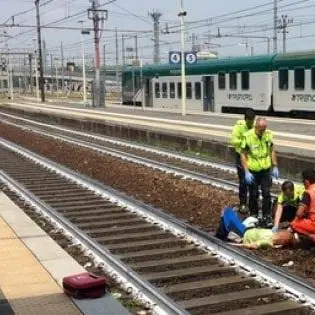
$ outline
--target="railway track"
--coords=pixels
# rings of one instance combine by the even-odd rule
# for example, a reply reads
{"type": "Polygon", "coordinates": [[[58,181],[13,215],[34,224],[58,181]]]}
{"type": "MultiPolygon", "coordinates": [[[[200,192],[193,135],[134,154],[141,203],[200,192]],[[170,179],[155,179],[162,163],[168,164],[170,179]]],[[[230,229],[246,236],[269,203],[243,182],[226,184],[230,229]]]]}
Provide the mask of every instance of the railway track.
{"type": "Polygon", "coordinates": [[[76,173],[7,141],[2,139],[0,143],[0,180],[44,216],[55,223],[63,233],[72,238],[73,242],[82,245],[98,263],[102,263],[109,274],[135,295],[142,296],[143,302],[149,305],[156,314],[266,314],[313,314],[307,306],[315,304],[315,290],[302,280],[287,274],[278,268],[270,265],[245,251],[240,251],[219,241],[210,235],[187,224],[163,212],[141,203],[97,182],[76,173]]]}
{"type": "MultiPolygon", "coordinates": [[[[159,149],[139,145],[125,141],[117,140],[102,136],[94,135],[54,125],[49,125],[32,120],[19,117],[15,115],[0,113],[1,121],[21,128],[76,145],[118,158],[157,169],[166,172],[172,173],[176,175],[195,180],[218,187],[238,192],[238,179],[236,173],[235,168],[225,164],[214,163],[199,159],[193,158],[159,149]],[[23,126],[20,125],[23,121],[23,126]]],[[[279,192],[281,180],[274,182],[272,189],[273,197],[279,192]]]]}

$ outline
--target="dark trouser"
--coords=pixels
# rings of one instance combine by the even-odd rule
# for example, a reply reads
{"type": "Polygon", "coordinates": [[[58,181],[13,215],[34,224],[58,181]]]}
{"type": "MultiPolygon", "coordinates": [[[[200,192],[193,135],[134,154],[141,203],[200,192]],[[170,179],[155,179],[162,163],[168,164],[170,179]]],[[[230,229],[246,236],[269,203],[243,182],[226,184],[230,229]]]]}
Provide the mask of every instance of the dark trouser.
{"type": "Polygon", "coordinates": [[[246,205],[247,203],[247,198],[248,188],[245,179],[245,171],[242,165],[241,160],[240,154],[236,153],[236,164],[239,181],[239,200],[241,205],[246,205]]]}
{"type": "Polygon", "coordinates": [[[270,216],[271,214],[271,198],[270,189],[272,184],[272,180],[271,176],[270,169],[256,172],[251,171],[254,177],[254,181],[249,187],[249,207],[251,215],[258,215],[258,206],[259,190],[259,186],[261,189],[263,199],[262,206],[263,217],[270,216]]]}
{"type": "MultiPolygon", "coordinates": [[[[297,207],[290,205],[288,205],[284,204],[283,207],[282,215],[280,221],[281,222],[292,222],[296,216],[297,208],[297,207]]],[[[273,214],[274,216],[277,209],[277,199],[275,199],[273,205],[273,214]]]]}

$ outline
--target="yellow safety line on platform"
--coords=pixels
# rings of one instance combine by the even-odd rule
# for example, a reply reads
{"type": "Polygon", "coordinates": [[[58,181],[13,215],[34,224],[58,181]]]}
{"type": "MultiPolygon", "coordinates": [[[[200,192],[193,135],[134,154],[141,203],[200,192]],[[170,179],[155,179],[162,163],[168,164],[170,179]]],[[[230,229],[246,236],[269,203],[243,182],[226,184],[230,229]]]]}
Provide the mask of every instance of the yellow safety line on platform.
{"type": "Polygon", "coordinates": [[[77,315],[81,313],[67,296],[63,294],[61,289],[42,265],[37,260],[2,218],[0,216],[0,287],[15,313],[21,315],[45,315],[52,314],[77,315]]]}

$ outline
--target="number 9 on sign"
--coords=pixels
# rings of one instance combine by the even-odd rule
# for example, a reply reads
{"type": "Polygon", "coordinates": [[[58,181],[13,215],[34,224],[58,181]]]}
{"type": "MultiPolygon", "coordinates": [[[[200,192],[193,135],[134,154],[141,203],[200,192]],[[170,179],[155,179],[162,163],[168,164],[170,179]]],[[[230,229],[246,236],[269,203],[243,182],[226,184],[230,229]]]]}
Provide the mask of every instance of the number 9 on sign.
{"type": "Polygon", "coordinates": [[[197,57],[195,53],[187,53],[185,56],[186,63],[189,64],[193,64],[197,62],[197,57]]]}

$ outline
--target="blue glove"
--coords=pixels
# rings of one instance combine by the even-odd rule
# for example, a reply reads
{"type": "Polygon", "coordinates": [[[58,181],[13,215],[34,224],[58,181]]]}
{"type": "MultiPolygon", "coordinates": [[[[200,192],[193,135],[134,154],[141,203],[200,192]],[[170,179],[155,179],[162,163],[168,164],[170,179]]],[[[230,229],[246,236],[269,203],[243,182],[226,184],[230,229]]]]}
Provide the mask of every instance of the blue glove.
{"type": "Polygon", "coordinates": [[[251,184],[254,180],[254,177],[252,173],[248,171],[246,171],[245,174],[245,180],[247,184],[251,184]]]}
{"type": "Polygon", "coordinates": [[[274,167],[272,171],[272,176],[276,179],[280,178],[279,177],[279,172],[278,167],[274,167]]]}
{"type": "Polygon", "coordinates": [[[275,233],[279,232],[279,228],[275,226],[272,228],[272,232],[275,233]]]}

